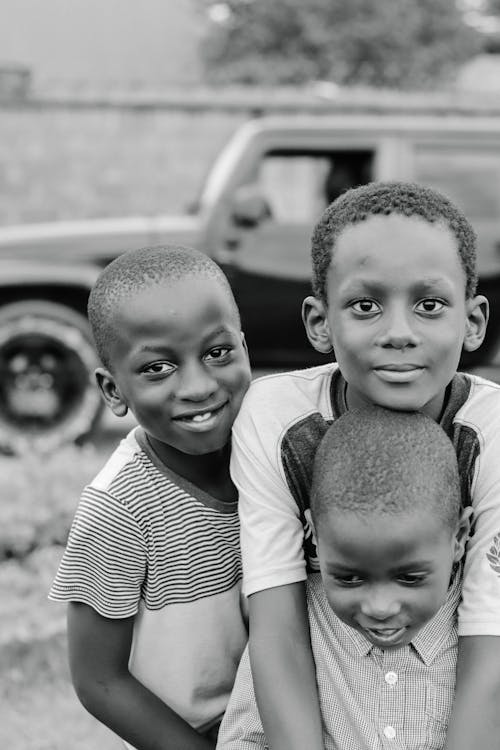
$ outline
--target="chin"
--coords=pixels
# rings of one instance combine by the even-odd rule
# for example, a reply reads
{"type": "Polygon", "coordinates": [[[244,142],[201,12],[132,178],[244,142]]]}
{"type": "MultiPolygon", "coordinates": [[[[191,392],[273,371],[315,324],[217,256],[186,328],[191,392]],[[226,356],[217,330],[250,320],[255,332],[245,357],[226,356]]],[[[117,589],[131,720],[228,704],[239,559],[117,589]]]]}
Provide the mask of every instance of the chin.
{"type": "Polygon", "coordinates": [[[207,442],[202,445],[194,445],[188,446],[182,451],[189,455],[195,456],[199,456],[211,454],[221,451],[228,444],[229,440],[219,441],[207,442]]]}
{"type": "Polygon", "coordinates": [[[390,393],[379,394],[379,398],[375,398],[374,401],[378,406],[397,411],[406,411],[413,412],[422,410],[428,402],[428,398],[420,397],[416,394],[406,394],[393,391],[390,393]]]}

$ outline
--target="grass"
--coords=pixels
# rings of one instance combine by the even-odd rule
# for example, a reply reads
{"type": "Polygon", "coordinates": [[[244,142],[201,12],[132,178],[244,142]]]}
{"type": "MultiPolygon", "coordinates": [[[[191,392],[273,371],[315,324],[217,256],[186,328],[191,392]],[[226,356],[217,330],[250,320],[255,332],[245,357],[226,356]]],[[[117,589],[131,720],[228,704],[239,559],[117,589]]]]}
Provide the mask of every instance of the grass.
{"type": "Polygon", "coordinates": [[[0,746],[16,750],[117,750],[122,746],[119,740],[85,711],[79,703],[72,689],[66,657],[65,607],[48,601],[47,593],[56,570],[74,511],[82,488],[101,466],[106,457],[100,449],[68,447],[49,457],[0,458],[0,496],[2,500],[2,522],[0,529],[0,696],[1,713],[0,730],[0,746]]]}
{"type": "MultiPolygon", "coordinates": [[[[46,626],[42,637],[14,638],[0,647],[0,703],[2,707],[2,719],[0,725],[0,744],[13,750],[66,750],[69,746],[73,750],[118,750],[120,742],[81,707],[72,689],[66,658],[66,640],[64,632],[60,630],[48,634],[46,626]]],[[[44,610],[42,606],[38,611],[39,620],[44,620],[44,610]]],[[[29,605],[34,604],[33,600],[29,600],[29,605]]],[[[31,623],[34,618],[31,612],[31,623]]]]}

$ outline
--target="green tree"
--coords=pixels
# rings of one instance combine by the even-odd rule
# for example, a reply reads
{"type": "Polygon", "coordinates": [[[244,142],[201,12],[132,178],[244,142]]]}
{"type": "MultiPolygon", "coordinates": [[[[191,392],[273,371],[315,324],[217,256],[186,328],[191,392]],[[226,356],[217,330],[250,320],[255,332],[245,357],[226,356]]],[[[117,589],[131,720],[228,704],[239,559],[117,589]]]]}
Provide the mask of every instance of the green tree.
{"type": "Polygon", "coordinates": [[[480,47],[480,35],[465,24],[454,0],[228,0],[217,4],[219,22],[212,24],[202,47],[208,77],[212,82],[255,84],[298,84],[317,79],[330,80],[343,85],[361,84],[373,86],[419,88],[436,87],[453,76],[458,65],[471,57],[480,47]]]}
{"type": "Polygon", "coordinates": [[[485,12],[491,13],[493,15],[500,15],[500,0],[486,0],[484,8],[485,12]]]}

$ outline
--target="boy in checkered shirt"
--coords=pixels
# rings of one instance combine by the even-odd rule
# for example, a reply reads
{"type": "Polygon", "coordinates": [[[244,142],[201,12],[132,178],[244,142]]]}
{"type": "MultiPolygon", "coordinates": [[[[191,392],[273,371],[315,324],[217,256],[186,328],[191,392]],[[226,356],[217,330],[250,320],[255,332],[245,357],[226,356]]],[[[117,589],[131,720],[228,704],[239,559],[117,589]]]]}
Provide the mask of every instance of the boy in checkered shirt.
{"type": "MultiPolygon", "coordinates": [[[[451,442],[437,422],[423,415],[371,407],[347,412],[329,427],[315,456],[311,494],[311,528],[315,530],[321,572],[310,574],[307,585],[308,613],[326,750],[346,750],[383,747],[432,750],[443,747],[454,694],[457,647],[456,612],[460,596],[460,572],[458,568],[469,532],[471,508],[461,508],[457,458],[451,442]]],[[[249,661],[245,652],[219,736],[218,750],[247,750],[267,747],[256,704],[249,661]]]]}

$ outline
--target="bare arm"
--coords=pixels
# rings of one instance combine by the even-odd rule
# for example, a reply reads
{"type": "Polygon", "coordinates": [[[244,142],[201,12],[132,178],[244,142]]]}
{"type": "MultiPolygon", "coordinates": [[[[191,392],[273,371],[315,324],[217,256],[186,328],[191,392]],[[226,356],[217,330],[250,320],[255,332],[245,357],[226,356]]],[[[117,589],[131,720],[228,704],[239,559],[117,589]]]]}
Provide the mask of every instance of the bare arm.
{"type": "Polygon", "coordinates": [[[322,729],[313,656],[311,648],[304,581],[261,591],[249,597],[250,627],[249,650],[257,702],[264,730],[269,746],[273,750],[323,750],[322,729]]]}
{"type": "Polygon", "coordinates": [[[474,748],[481,750],[495,750],[500,748],[500,636],[464,636],[459,638],[456,692],[446,740],[445,750],[470,750],[474,748]]]}
{"type": "Polygon", "coordinates": [[[88,711],[117,734],[139,750],[211,750],[216,745],[202,737],[177,714],[130,674],[128,666],[133,630],[134,617],[114,620],[102,617],[89,606],[79,603],[70,603],[68,607],[68,637],[70,666],[73,685],[80,701],[88,711]]]}

